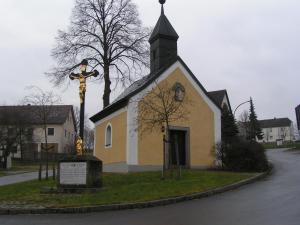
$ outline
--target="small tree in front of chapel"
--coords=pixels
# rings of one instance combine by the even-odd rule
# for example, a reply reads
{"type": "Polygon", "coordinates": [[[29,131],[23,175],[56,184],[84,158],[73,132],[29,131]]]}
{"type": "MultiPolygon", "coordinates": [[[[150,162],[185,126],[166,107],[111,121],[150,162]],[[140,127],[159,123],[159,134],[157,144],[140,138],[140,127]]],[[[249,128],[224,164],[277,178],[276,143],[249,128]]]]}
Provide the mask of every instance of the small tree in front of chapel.
{"type": "MultiPolygon", "coordinates": [[[[170,153],[170,142],[168,139],[169,132],[171,124],[175,122],[178,122],[187,120],[189,113],[187,106],[191,103],[186,95],[184,87],[180,83],[176,83],[171,85],[166,81],[159,83],[155,80],[155,85],[146,95],[146,96],[138,100],[139,102],[137,124],[138,122],[138,128],[142,136],[146,133],[155,131],[159,131],[163,132],[164,136],[163,141],[164,141],[163,145],[168,147],[166,149],[164,146],[164,153],[163,151],[164,158],[163,162],[162,177],[165,177],[166,162],[165,157],[166,154],[165,149],[170,153]]],[[[179,150],[175,146],[176,162],[176,166],[178,170],[177,177],[180,178],[180,165],[179,150]]]]}

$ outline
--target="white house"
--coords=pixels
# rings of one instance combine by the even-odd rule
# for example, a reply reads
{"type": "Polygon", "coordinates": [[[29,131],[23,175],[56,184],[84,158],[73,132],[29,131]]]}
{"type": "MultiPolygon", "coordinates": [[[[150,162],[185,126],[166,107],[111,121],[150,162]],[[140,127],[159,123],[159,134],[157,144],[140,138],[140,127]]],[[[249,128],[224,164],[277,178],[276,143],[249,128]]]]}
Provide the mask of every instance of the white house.
{"type": "MultiPolygon", "coordinates": [[[[0,106],[0,114],[3,117],[10,117],[12,124],[6,123],[6,126],[9,125],[8,131],[21,126],[24,131],[31,134],[30,140],[24,140],[21,145],[18,141],[15,147],[15,151],[13,153],[13,157],[16,158],[30,159],[31,160],[35,158],[41,150],[45,149],[45,138],[43,126],[43,121],[40,115],[41,109],[42,106],[24,105],[26,106],[0,106]]],[[[54,105],[52,106],[47,106],[48,110],[46,130],[48,144],[52,147],[48,152],[55,153],[67,153],[70,149],[73,146],[76,134],[76,126],[73,108],[73,105],[54,105]]],[[[0,124],[2,128],[2,132],[4,132],[4,128],[3,124],[0,124]]]]}
{"type": "Polygon", "coordinates": [[[266,143],[270,142],[274,142],[283,141],[283,142],[288,141],[294,141],[294,131],[293,124],[291,120],[287,118],[275,118],[273,119],[260,120],[259,122],[264,135],[263,139],[259,142],[266,142],[266,143]]]}

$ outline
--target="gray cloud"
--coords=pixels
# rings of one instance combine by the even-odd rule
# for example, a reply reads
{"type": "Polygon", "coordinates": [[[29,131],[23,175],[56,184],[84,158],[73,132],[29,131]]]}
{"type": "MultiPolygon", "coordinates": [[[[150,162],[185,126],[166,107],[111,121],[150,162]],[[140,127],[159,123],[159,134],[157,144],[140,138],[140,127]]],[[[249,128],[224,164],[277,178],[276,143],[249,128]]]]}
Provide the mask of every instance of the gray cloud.
{"type": "MultiPolygon", "coordinates": [[[[179,54],[198,78],[207,90],[228,89],[232,106],[233,107],[253,96],[259,118],[288,117],[295,121],[294,108],[300,102],[297,93],[300,67],[299,56],[300,17],[298,11],[300,7],[300,2],[293,0],[242,0],[223,0],[201,1],[196,0],[182,1],[174,1],[168,0],[165,6],[167,16],[180,36],[179,43],[179,54]]],[[[53,64],[50,53],[58,29],[67,29],[74,0],[25,0],[2,0],[0,12],[0,27],[1,31],[0,44],[1,79],[4,84],[0,90],[0,103],[15,104],[27,93],[24,89],[26,85],[37,85],[49,90],[53,88],[44,74],[53,64]]],[[[154,26],[158,18],[160,11],[158,1],[148,0],[134,0],[138,5],[142,21],[148,26],[154,26]]],[[[96,83],[89,83],[87,95],[87,112],[91,115],[101,109],[102,99],[101,87],[96,83]]],[[[71,85],[55,90],[63,95],[63,99],[66,104],[77,104],[77,84],[73,83],[71,85]]],[[[120,90],[112,95],[117,96],[120,90]]],[[[249,107],[245,106],[240,112],[249,107]]]]}

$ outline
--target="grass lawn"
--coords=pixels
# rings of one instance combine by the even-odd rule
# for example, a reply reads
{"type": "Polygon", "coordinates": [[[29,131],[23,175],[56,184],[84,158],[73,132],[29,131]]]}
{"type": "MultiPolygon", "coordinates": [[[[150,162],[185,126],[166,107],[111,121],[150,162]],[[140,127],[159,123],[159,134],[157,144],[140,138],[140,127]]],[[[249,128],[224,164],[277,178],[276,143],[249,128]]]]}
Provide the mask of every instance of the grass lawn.
{"type": "MultiPolygon", "coordinates": [[[[12,161],[12,168],[8,170],[13,171],[27,171],[29,172],[34,171],[38,171],[39,167],[39,162],[29,162],[15,161],[16,160],[12,161]]],[[[43,165],[45,165],[44,163],[43,165]]],[[[50,163],[49,164],[50,166],[50,163]]]]}
{"type": "Polygon", "coordinates": [[[254,174],[241,173],[200,171],[183,171],[181,180],[170,179],[160,180],[160,172],[135,173],[129,174],[103,174],[104,189],[97,193],[71,194],[40,194],[40,188],[44,186],[55,186],[54,181],[34,181],[4,186],[0,187],[0,203],[11,204],[31,204],[49,207],[64,207],[121,203],[129,203],[160,199],[168,197],[194,193],[205,191],[233,183],[252,177],[254,174]]]}
{"type": "Polygon", "coordinates": [[[277,146],[276,143],[265,143],[263,144],[264,148],[269,150],[273,149],[284,148],[295,148],[300,149],[300,143],[298,142],[288,142],[286,143],[285,143],[281,146],[277,146]]]}
{"type": "Polygon", "coordinates": [[[1,171],[0,171],[0,177],[3,176],[7,175],[3,172],[1,171]]]}

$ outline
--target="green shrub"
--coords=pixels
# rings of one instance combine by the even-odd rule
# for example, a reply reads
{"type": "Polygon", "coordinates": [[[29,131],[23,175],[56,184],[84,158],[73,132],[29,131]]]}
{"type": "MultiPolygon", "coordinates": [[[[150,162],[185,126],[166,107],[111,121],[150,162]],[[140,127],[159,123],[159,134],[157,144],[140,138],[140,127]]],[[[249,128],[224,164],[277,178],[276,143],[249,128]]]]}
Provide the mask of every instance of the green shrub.
{"type": "Polygon", "coordinates": [[[233,171],[246,172],[260,172],[268,170],[268,162],[265,153],[264,147],[260,144],[254,141],[247,141],[238,139],[230,144],[222,144],[219,148],[218,159],[222,161],[223,168],[229,170],[233,171]]]}

